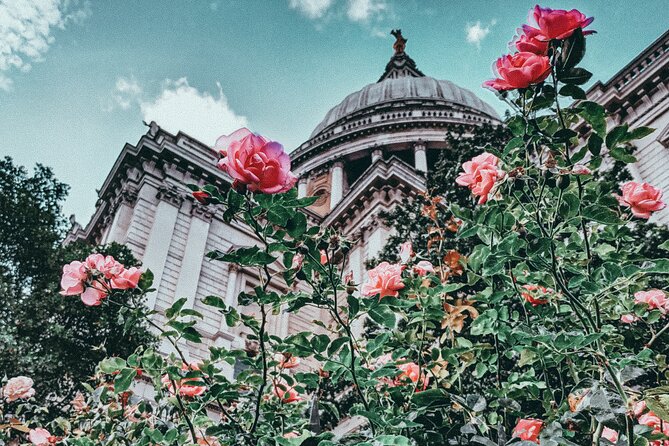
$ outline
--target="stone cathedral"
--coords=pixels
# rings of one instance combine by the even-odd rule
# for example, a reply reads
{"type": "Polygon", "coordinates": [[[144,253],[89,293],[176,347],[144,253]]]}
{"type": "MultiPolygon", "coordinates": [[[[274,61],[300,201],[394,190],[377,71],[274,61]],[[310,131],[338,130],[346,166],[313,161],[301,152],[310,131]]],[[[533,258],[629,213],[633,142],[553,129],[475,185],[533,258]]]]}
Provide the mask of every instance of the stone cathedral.
{"type": "MultiPolygon", "coordinates": [[[[305,142],[291,152],[292,170],[299,177],[298,194],[319,197],[307,211],[312,224],[335,227],[356,243],[350,254],[350,265],[357,283],[364,281],[366,259],[374,257],[382,249],[389,232],[378,216],[381,211],[389,210],[405,197],[425,191],[425,176],[441,151],[448,150],[444,135],[453,125],[473,127],[484,124],[501,125],[500,118],[493,108],[470,91],[447,80],[439,80],[423,74],[405,51],[406,41],[398,30],[395,34],[394,53],[378,80],[349,95],[331,109],[305,142]]],[[[200,303],[203,296],[214,295],[224,297],[229,305],[236,305],[236,295],[258,284],[256,273],[205,258],[206,253],[214,249],[225,251],[235,247],[253,245],[256,241],[250,230],[242,225],[225,223],[213,207],[205,208],[192,198],[184,183],[215,184],[224,189],[231,183],[231,178],[215,167],[219,155],[210,147],[183,133],[170,134],[154,122],[136,144],[126,144],[101,187],[95,213],[85,228],[74,221],[67,241],[82,239],[95,243],[119,242],[127,245],[146,268],[153,270],[155,291],[149,298],[147,305],[161,313],[177,298],[186,297],[188,306],[202,313],[206,319],[199,325],[205,342],[198,345],[186,343],[190,361],[206,357],[208,346],[245,347],[245,332],[227,327],[217,311],[200,303]]],[[[649,181],[669,192],[669,179],[666,168],[658,169],[657,158],[668,160],[669,96],[667,89],[669,62],[669,32],[662,36],[607,83],[597,83],[588,93],[593,99],[603,97],[608,110],[612,112],[611,125],[623,122],[660,127],[657,131],[640,142],[639,161],[632,172],[636,179],[649,181]]],[[[313,320],[327,318],[315,309],[305,308],[298,314],[278,314],[269,319],[269,332],[281,336],[301,331],[314,331],[313,320]]],[[[253,308],[237,308],[241,312],[253,312],[253,308]]],[[[665,210],[659,220],[669,221],[665,210]]]]}

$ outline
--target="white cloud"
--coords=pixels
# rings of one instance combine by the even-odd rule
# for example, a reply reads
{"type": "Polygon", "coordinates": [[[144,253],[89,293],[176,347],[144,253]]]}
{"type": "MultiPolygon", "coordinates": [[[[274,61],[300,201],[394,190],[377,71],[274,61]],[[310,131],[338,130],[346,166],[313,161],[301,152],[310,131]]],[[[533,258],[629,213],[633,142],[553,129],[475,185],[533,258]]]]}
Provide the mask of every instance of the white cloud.
{"type": "Polygon", "coordinates": [[[70,23],[79,23],[90,15],[90,3],[76,0],[10,0],[0,2],[0,90],[10,90],[12,83],[9,73],[13,70],[24,72],[29,71],[31,67],[31,62],[40,62],[54,40],[53,32],[56,28],[63,29],[70,23]]]}
{"type": "Polygon", "coordinates": [[[387,5],[385,0],[348,0],[347,15],[349,19],[355,22],[366,22],[370,20],[370,18],[377,16],[387,9],[387,5]]]}
{"type": "Polygon", "coordinates": [[[119,77],[116,82],[114,92],[112,96],[114,101],[121,109],[126,110],[132,106],[134,102],[139,101],[142,93],[142,88],[133,76],[129,77],[131,78],[119,77]]]}
{"type": "Polygon", "coordinates": [[[476,45],[478,49],[481,47],[481,43],[491,31],[491,27],[495,25],[496,21],[494,19],[490,24],[484,27],[481,23],[481,21],[477,21],[475,24],[468,23],[465,28],[466,34],[466,39],[468,43],[476,45]]]}
{"type": "Polygon", "coordinates": [[[318,19],[324,16],[325,14],[335,1],[333,0],[289,0],[289,7],[297,10],[310,19],[318,19]]]}
{"type": "MultiPolygon", "coordinates": [[[[175,81],[166,80],[160,93],[157,97],[151,100],[139,100],[139,106],[145,122],[155,121],[162,127],[171,132],[182,131],[208,144],[213,144],[218,136],[228,134],[241,127],[248,126],[247,118],[236,114],[229,106],[220,84],[218,82],[218,95],[214,96],[207,92],[202,92],[189,85],[187,78],[183,77],[175,81]]],[[[131,90],[135,88],[130,84],[128,86],[131,90]]]]}

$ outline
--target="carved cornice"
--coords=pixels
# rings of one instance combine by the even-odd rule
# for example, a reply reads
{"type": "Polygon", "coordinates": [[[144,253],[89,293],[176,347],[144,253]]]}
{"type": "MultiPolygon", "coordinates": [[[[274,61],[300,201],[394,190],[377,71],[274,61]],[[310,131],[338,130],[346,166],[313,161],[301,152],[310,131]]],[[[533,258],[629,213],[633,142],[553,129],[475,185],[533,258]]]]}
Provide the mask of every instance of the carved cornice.
{"type": "Polygon", "coordinates": [[[184,196],[177,186],[169,186],[165,185],[160,187],[157,196],[158,199],[166,201],[176,206],[176,207],[180,207],[184,200],[184,196]]]}
{"type": "Polygon", "coordinates": [[[191,215],[195,217],[199,218],[207,222],[211,222],[215,215],[215,211],[209,207],[193,201],[191,209],[191,215]]]}

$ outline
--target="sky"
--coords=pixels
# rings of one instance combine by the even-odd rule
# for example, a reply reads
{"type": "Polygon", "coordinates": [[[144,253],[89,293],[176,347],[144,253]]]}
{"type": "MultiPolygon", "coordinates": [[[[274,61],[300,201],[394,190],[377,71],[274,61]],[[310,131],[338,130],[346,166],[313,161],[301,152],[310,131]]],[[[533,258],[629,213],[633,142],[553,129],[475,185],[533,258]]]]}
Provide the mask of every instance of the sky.
{"type": "MultiPolygon", "coordinates": [[[[400,27],[408,40],[406,51],[426,75],[451,81],[473,91],[502,113],[504,105],[480,84],[490,76],[493,61],[508,50],[507,44],[535,2],[520,0],[496,1],[470,0],[126,0],[101,1],[81,0],[0,0],[0,153],[31,169],[37,162],[52,167],[58,179],[72,186],[63,210],[85,224],[93,211],[99,189],[126,141],[134,145],[147,130],[142,121],[154,120],[171,132],[181,130],[211,145],[217,137],[243,126],[282,143],[289,152],[304,142],[328,110],[349,94],[378,79],[393,52],[389,30],[400,27]]],[[[582,65],[594,73],[593,80],[607,80],[667,29],[666,2],[659,0],[642,2],[599,0],[551,0],[542,4],[553,8],[578,9],[596,18],[591,27],[599,32],[587,38],[588,52],[582,65]]]]}

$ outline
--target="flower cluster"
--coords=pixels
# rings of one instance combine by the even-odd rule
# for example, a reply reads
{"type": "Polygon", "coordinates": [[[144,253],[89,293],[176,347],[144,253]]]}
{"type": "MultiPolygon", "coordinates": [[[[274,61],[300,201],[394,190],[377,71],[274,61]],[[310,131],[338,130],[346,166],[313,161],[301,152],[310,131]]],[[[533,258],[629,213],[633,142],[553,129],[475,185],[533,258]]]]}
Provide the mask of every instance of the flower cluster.
{"type": "Polygon", "coordinates": [[[468,187],[471,191],[473,195],[479,197],[478,204],[485,204],[488,200],[491,192],[498,180],[504,177],[504,171],[498,167],[499,161],[498,156],[485,152],[462,164],[463,172],[456,179],[456,184],[468,187]]]}
{"type": "MultiPolygon", "coordinates": [[[[549,43],[554,40],[561,40],[569,38],[577,29],[583,30],[593,21],[592,17],[588,18],[578,10],[555,10],[537,5],[530,13],[529,20],[533,25],[523,25],[518,34],[509,45],[518,52],[500,57],[495,63],[494,68],[497,78],[486,81],[483,85],[494,90],[499,91],[522,89],[542,82],[551,74],[551,63],[548,54],[549,43]]],[[[595,31],[583,31],[584,36],[595,31]]]]}
{"type": "Polygon", "coordinates": [[[106,256],[96,253],[88,256],[84,262],[74,261],[64,266],[61,281],[62,295],[67,296],[80,295],[83,303],[89,306],[100,305],[112,289],[123,290],[136,288],[141,277],[142,271],[135,267],[127,268],[111,256],[106,256]]]}

